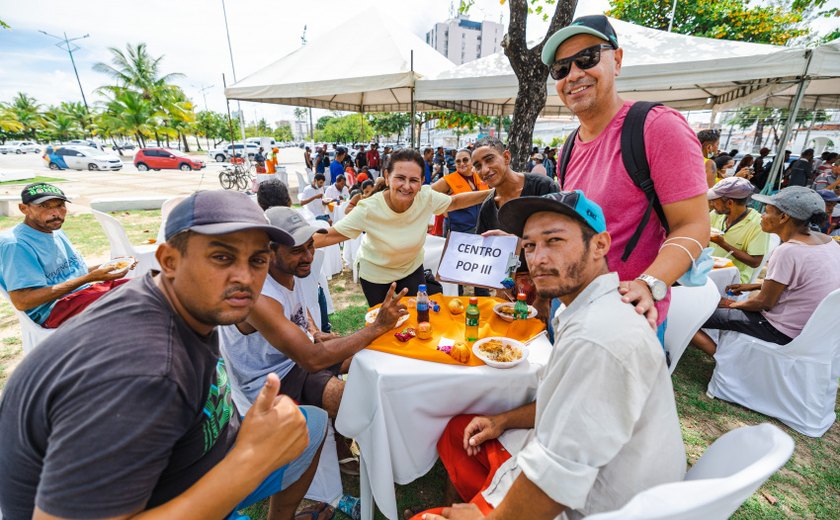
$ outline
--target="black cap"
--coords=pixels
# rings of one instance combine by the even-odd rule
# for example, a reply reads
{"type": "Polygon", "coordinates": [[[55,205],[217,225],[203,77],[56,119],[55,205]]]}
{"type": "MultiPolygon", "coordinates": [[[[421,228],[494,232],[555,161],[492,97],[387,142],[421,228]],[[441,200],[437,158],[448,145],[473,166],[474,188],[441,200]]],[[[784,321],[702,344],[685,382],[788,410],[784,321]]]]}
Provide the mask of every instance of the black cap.
{"type": "Polygon", "coordinates": [[[605,40],[609,44],[615,49],[619,48],[617,36],[607,17],[603,15],[589,15],[577,18],[569,25],[555,32],[547,41],[543,48],[541,56],[543,63],[550,66],[555,60],[556,51],[562,43],[573,36],[581,34],[589,34],[605,40]]]}
{"type": "Polygon", "coordinates": [[[21,200],[23,204],[40,204],[51,199],[58,199],[70,202],[62,190],[53,185],[45,183],[33,183],[24,187],[21,193],[21,200]]]}

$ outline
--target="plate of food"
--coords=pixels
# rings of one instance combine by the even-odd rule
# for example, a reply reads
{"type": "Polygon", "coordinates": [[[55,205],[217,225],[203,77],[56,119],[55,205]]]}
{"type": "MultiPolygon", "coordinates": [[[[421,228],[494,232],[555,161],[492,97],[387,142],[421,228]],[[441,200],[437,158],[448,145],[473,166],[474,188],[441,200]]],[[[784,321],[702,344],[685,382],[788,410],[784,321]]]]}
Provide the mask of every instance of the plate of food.
{"type": "Polygon", "coordinates": [[[499,337],[487,337],[474,342],[472,350],[475,356],[476,356],[489,366],[502,369],[511,368],[519,364],[528,357],[529,350],[527,346],[520,342],[509,338],[499,337]]]}
{"type": "Polygon", "coordinates": [[[713,256],[714,268],[722,268],[727,267],[731,265],[734,265],[728,257],[721,257],[713,256]]]}
{"type": "MultiPolygon", "coordinates": [[[[379,308],[371,310],[367,312],[365,316],[365,320],[367,324],[373,324],[377,317],[379,312],[379,308]]],[[[398,319],[394,328],[398,328],[406,322],[409,318],[409,314],[405,314],[398,319]]]]}
{"type": "Polygon", "coordinates": [[[119,257],[102,264],[104,266],[111,266],[112,268],[109,272],[109,274],[114,274],[127,271],[135,262],[135,259],[132,257],[119,257]]]}
{"type": "MultiPolygon", "coordinates": [[[[494,312],[502,319],[509,322],[514,321],[514,302],[497,303],[493,308],[494,312]]],[[[528,318],[535,318],[537,315],[537,311],[535,307],[528,305],[528,318]]]]}

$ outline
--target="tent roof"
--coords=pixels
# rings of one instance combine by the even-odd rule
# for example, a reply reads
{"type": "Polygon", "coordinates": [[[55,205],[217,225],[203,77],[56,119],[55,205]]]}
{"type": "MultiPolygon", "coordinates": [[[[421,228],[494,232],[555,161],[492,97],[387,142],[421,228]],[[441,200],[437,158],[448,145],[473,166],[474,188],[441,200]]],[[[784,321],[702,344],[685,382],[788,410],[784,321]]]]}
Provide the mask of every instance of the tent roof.
{"type": "MultiPolygon", "coordinates": [[[[624,60],[621,73],[616,83],[618,91],[628,99],[660,101],[679,109],[722,109],[774,92],[793,90],[806,65],[806,49],[703,38],[665,32],[611,19],[624,49],[624,60]]],[[[519,85],[506,56],[501,52],[420,80],[416,84],[416,98],[444,107],[488,115],[512,114],[519,85]]],[[[816,52],[809,71],[816,71],[819,62],[821,74],[839,68],[837,57],[838,50],[836,46],[816,52]]],[[[549,78],[546,84],[547,103],[542,115],[560,114],[565,110],[554,88],[555,81],[549,78]]]]}
{"type": "MultiPolygon", "coordinates": [[[[369,9],[350,19],[339,27],[225,89],[225,95],[231,99],[360,112],[410,111],[411,88],[417,78],[437,74],[453,66],[451,62],[410,31],[375,9],[369,9]]],[[[420,103],[417,110],[426,110],[432,108],[420,103]]]]}

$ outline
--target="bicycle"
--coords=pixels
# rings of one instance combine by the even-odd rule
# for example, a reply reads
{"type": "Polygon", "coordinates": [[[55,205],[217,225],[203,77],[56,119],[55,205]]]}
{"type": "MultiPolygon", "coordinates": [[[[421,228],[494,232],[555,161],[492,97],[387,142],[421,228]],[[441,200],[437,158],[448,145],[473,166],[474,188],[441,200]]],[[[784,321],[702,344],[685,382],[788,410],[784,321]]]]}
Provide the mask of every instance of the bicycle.
{"type": "Polygon", "coordinates": [[[251,167],[240,164],[226,165],[219,175],[219,181],[223,189],[228,190],[235,189],[239,191],[246,190],[251,184],[254,178],[251,173],[251,167]]]}

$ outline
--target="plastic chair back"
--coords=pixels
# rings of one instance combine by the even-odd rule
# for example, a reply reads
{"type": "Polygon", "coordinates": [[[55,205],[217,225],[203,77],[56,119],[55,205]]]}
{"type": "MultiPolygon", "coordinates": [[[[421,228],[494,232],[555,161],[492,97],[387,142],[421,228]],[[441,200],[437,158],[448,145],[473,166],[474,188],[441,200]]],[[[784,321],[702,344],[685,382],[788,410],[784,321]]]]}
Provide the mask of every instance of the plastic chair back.
{"type": "Polygon", "coordinates": [[[94,216],[101,226],[107,237],[110,245],[110,252],[111,258],[117,258],[127,256],[133,256],[138,262],[137,266],[126,275],[127,278],[134,278],[142,276],[148,271],[153,269],[160,270],[159,265],[155,257],[156,245],[136,247],[132,245],[124,229],[117,219],[103,212],[96,210],[92,210],[94,216]]]}
{"type": "Polygon", "coordinates": [[[189,196],[187,195],[181,195],[165,200],[161,207],[161,222],[157,238],[157,243],[165,242],[165,226],[168,215],[176,205],[189,196]]]}
{"type": "Polygon", "coordinates": [[[759,425],[743,427],[726,433],[713,443],[687,474],[684,481],[656,486],[638,494],[619,510],[587,516],[591,520],[639,520],[643,519],[722,520],[729,518],[770,476],[783,466],[793,453],[794,443],[790,436],[771,424],[764,423],[759,425]]]}
{"type": "Polygon", "coordinates": [[[718,289],[713,280],[709,278],[703,287],[689,287],[681,286],[672,288],[670,306],[668,312],[668,321],[665,334],[665,348],[669,352],[671,363],[668,372],[673,373],[690,340],[703,324],[714,312],[720,300],[718,289]]]}
{"type": "Polygon", "coordinates": [[[307,183],[302,173],[296,170],[295,173],[297,179],[298,187],[298,201],[302,200],[302,193],[304,189],[309,183],[307,183]]]}
{"type": "Polygon", "coordinates": [[[766,265],[771,253],[774,249],[780,245],[781,241],[779,236],[773,232],[768,235],[768,242],[767,253],[764,255],[760,264],[756,269],[754,269],[751,277],[749,283],[754,283],[760,274],[762,270],[766,265]]]}
{"type": "Polygon", "coordinates": [[[22,346],[24,355],[30,352],[42,341],[48,336],[53,333],[56,329],[47,329],[42,327],[36,323],[23,311],[19,310],[12,305],[9,294],[0,286],[0,295],[11,305],[15,315],[18,319],[20,325],[22,338],[22,346]]]}

